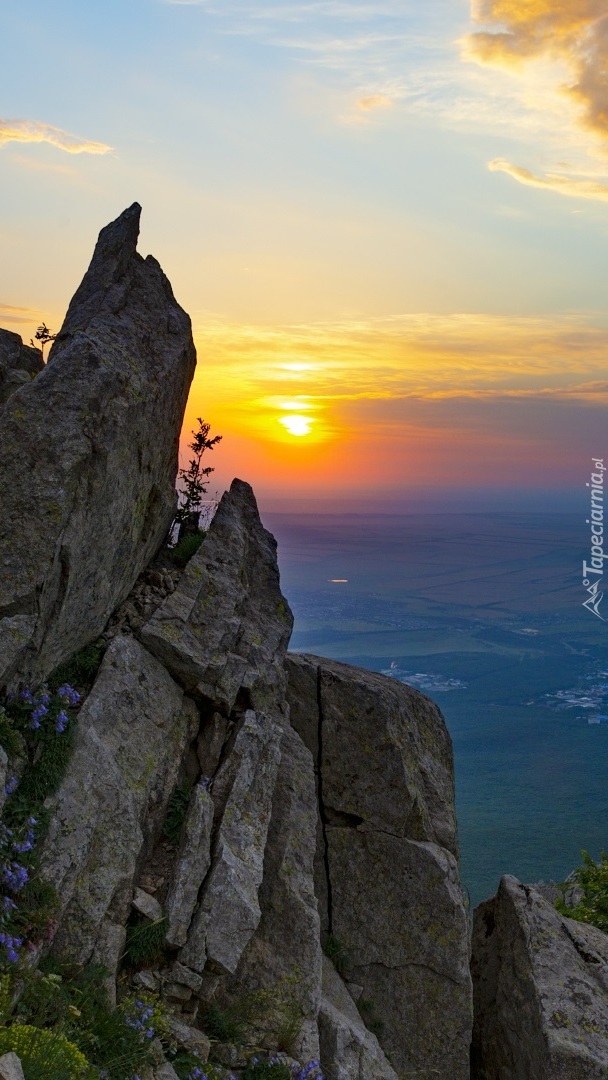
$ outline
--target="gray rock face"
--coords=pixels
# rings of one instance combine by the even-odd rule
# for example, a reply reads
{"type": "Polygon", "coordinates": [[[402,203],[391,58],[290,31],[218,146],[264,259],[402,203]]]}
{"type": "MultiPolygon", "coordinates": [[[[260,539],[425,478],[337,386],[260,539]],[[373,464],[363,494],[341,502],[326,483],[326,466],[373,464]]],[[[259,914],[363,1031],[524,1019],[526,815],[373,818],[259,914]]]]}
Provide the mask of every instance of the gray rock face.
{"type": "Polygon", "coordinates": [[[288,658],[290,719],[316,760],[322,849],[317,855],[317,896],[327,909],[320,919],[348,954],[347,983],[357,986],[369,1014],[383,1021],[382,1047],[398,1074],[422,1080],[435,1074],[455,1080],[468,1079],[471,1012],[468,921],[458,875],[451,743],[440,710],[422,694],[385,677],[315,657],[293,656],[288,658]]]}
{"type": "Polygon", "coordinates": [[[208,792],[202,785],[198,784],[193,793],[184,824],[184,834],[179,858],[172,879],[165,907],[168,921],[167,942],[174,946],[181,946],[186,943],[188,931],[197,903],[199,891],[211,863],[211,844],[214,810],[213,802],[208,792]]]}
{"type": "Polygon", "coordinates": [[[275,722],[264,714],[247,711],[230,756],[220,770],[213,785],[212,796],[216,805],[222,807],[211,868],[204,884],[199,910],[190,927],[186,944],[179,954],[180,962],[200,973],[208,963],[211,971],[221,974],[234,974],[244,950],[260,922],[261,913],[258,895],[263,876],[265,848],[280,757],[280,730],[275,722]]]}
{"type": "Polygon", "coordinates": [[[113,610],[123,600],[165,536],[174,510],[178,439],[186,400],[196,361],[189,318],[176,302],[166,277],[152,256],[144,260],[136,251],[140,209],[137,203],[101,232],[90,267],[71,304],[44,371],[13,394],[3,411],[0,427],[0,643],[3,638],[2,620],[16,615],[35,617],[31,654],[19,663],[22,678],[39,680],[66,657],[99,635],[113,610]]]}
{"type": "Polygon", "coordinates": [[[6,685],[23,656],[32,638],[36,621],[34,615],[17,615],[0,619],[0,687],[6,685]]]}
{"type": "Polygon", "coordinates": [[[125,952],[126,940],[126,927],[121,923],[117,923],[108,918],[104,918],[98,933],[92,959],[94,963],[102,965],[108,973],[104,981],[108,1002],[112,1007],[116,1007],[117,997],[117,985],[116,981],[119,967],[125,952]]]}
{"type": "Polygon", "coordinates": [[[287,724],[281,736],[281,762],[272,803],[272,813],[264,857],[264,876],[259,895],[262,916],[258,927],[242,957],[233,984],[240,994],[262,987],[272,992],[277,990],[296,1007],[302,1024],[290,1050],[298,1060],[307,1061],[319,1058],[317,1018],[320,1003],[322,958],[319,917],[314,889],[314,868],[317,809],[313,758],[295,731],[287,724]]]}
{"type": "Polygon", "coordinates": [[[124,925],[131,904],[134,880],[140,859],[161,826],[188,742],[195,736],[198,717],[166,671],[133,638],[115,638],[104,657],[96,682],[80,712],[76,744],[68,773],[51,805],[51,820],[42,859],[42,875],[58,889],[63,914],[54,948],[64,957],[80,964],[90,959],[105,915],[124,925]]]}
{"type": "Polygon", "coordinates": [[[0,328],[0,411],[14,392],[22,386],[30,383],[32,379],[44,369],[44,363],[39,349],[24,345],[20,336],[15,333],[0,328]]]}
{"type": "Polygon", "coordinates": [[[501,881],[497,896],[476,908],[473,938],[473,970],[475,1006],[472,1077],[477,1080],[599,1080],[608,1076],[608,937],[595,928],[560,916],[535,890],[506,875],[501,881]]]}
{"type": "Polygon", "coordinates": [[[234,479],[230,491],[224,494],[202,546],[189,562],[177,588],[142,629],[140,638],[190,694],[210,702],[226,715],[232,708],[242,687],[248,692],[250,707],[269,713],[275,712],[285,693],[284,658],[293,623],[292,615],[280,591],[275,539],[261,525],[254,495],[249,485],[234,479]]]}
{"type": "Polygon", "coordinates": [[[319,1027],[321,1060],[326,1080],[398,1080],[397,1075],[384,1054],[375,1035],[367,1030],[346,987],[328,959],[323,957],[323,996],[321,1001],[318,1021],[319,1027]]]}

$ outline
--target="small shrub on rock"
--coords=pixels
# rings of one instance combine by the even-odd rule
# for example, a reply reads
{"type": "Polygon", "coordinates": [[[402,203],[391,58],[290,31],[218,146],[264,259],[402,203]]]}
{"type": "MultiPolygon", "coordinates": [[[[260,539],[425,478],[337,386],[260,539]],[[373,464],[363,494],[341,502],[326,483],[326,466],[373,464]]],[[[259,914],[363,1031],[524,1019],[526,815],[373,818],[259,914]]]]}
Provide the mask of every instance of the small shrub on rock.
{"type": "Polygon", "coordinates": [[[608,854],[603,851],[598,862],[594,861],[587,852],[582,851],[583,863],[575,872],[573,876],[578,886],[582,889],[583,895],[575,906],[569,907],[563,899],[558,900],[555,905],[560,914],[594,926],[604,932],[608,932],[608,854]]]}
{"type": "Polygon", "coordinates": [[[26,1080],[90,1080],[98,1075],[78,1048],[63,1035],[54,1031],[23,1024],[15,1024],[9,1027],[0,1028],[0,1056],[13,1051],[20,1058],[26,1080]]]}
{"type": "Polygon", "coordinates": [[[171,557],[173,562],[180,568],[184,568],[193,556],[200,548],[207,534],[203,531],[198,531],[194,533],[184,535],[171,551],[171,557]]]}

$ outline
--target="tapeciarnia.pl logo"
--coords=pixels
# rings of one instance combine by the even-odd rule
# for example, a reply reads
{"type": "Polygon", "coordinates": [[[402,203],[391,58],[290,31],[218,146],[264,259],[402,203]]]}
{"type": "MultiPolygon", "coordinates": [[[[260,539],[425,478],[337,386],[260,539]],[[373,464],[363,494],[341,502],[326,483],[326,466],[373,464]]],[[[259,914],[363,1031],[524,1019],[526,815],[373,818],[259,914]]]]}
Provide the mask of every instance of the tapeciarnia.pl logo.
{"type": "Polygon", "coordinates": [[[608,559],[608,553],[604,553],[603,547],[604,539],[604,475],[606,468],[603,459],[592,458],[593,470],[590,481],[586,486],[590,488],[591,504],[591,517],[585,522],[591,526],[591,549],[590,564],[583,560],[583,585],[589,595],[582,605],[601,620],[606,621],[605,617],[600,613],[600,605],[604,596],[603,588],[604,560],[608,559]]]}

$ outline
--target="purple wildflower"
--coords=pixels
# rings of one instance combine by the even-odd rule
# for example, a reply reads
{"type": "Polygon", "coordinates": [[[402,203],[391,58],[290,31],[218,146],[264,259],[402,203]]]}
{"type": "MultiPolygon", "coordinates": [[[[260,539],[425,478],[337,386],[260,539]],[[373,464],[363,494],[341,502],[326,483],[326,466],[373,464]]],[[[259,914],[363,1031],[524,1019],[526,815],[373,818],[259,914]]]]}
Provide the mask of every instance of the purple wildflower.
{"type": "Polygon", "coordinates": [[[36,705],[32,712],[32,721],[29,727],[35,730],[40,727],[40,721],[49,711],[47,706],[41,703],[36,705]]]}
{"type": "Polygon", "coordinates": [[[27,868],[15,862],[11,864],[5,865],[2,869],[2,880],[12,892],[16,892],[23,888],[29,879],[29,873],[27,868]]]}
{"type": "Polygon", "coordinates": [[[57,716],[56,729],[57,733],[63,733],[69,721],[69,719],[65,711],[61,710],[57,716]]]}
{"type": "Polygon", "coordinates": [[[7,959],[10,963],[14,963],[18,962],[19,958],[18,950],[23,943],[23,939],[19,937],[15,937],[3,931],[0,931],[0,943],[6,950],[7,959]]]}
{"type": "Polygon", "coordinates": [[[18,785],[18,778],[15,776],[11,776],[8,780],[5,785],[5,794],[8,798],[14,791],[18,785]]]}
{"type": "MultiPolygon", "coordinates": [[[[296,1066],[293,1067],[292,1072],[292,1080],[306,1080],[314,1070],[320,1068],[320,1060],[312,1060],[300,1069],[296,1066]]],[[[323,1080],[323,1077],[321,1073],[317,1073],[315,1080],[323,1080]]]]}
{"type": "Polygon", "coordinates": [[[72,687],[68,684],[65,684],[59,687],[57,692],[60,698],[66,703],[72,705],[76,705],[80,700],[80,694],[72,687]]]}

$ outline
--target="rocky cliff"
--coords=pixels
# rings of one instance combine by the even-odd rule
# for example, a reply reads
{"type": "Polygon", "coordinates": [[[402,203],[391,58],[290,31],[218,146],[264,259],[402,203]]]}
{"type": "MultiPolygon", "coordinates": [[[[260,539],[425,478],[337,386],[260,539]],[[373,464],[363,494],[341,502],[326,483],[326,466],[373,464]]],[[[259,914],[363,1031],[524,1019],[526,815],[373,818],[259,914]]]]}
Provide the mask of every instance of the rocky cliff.
{"type": "MultiPolygon", "coordinates": [[[[452,747],[441,713],[426,696],[391,679],[319,658],[287,653],[293,619],[280,587],[275,540],[263,527],[250,485],[236,479],[224,495],[201,546],[182,570],[164,545],[174,510],[178,436],[195,359],[189,323],[156,261],[136,253],[139,207],[135,206],[102,231],[89,269],[70,306],[46,367],[7,334],[5,371],[27,374],[7,378],[0,424],[0,739],[7,797],[1,834],[3,907],[0,916],[5,999],[0,1038],[0,1077],[22,1064],[29,1080],[42,1031],[56,1040],[68,1036],[72,1065],[46,1073],[51,1079],[102,1076],[120,1080],[234,1076],[342,1080],[464,1080],[469,1077],[472,1016],[469,919],[459,880],[452,747]],[[108,1030],[116,1043],[130,1032],[132,1057],[111,1058],[108,1030]],[[93,984],[101,995],[89,1022],[85,1006],[93,984]]],[[[476,1019],[473,1067],[476,1080],[563,1080],[604,1075],[606,1030],[584,1036],[584,1051],[571,1049],[588,1013],[562,1007],[555,979],[545,1008],[537,991],[558,950],[576,993],[599,994],[608,953],[598,939],[548,921],[550,906],[507,886],[479,916],[475,932],[476,1019]],[[512,1032],[529,1031],[523,1051],[512,1032]]]]}

